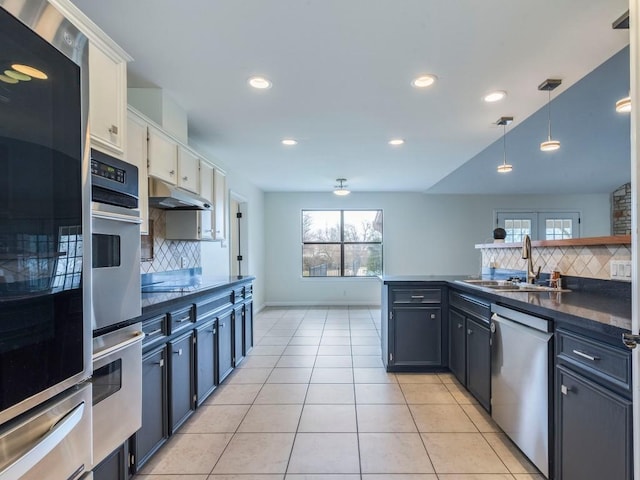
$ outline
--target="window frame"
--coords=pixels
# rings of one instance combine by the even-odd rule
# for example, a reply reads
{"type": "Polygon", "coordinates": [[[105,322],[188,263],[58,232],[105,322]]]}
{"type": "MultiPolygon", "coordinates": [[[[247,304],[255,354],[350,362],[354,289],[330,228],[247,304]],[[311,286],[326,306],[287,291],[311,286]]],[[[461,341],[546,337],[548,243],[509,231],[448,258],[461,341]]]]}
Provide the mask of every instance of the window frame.
{"type": "Polygon", "coordinates": [[[560,209],[520,210],[498,209],[494,211],[494,226],[504,228],[504,222],[505,218],[509,219],[516,216],[520,219],[531,220],[531,240],[546,240],[546,220],[562,218],[572,220],[572,238],[580,238],[582,233],[582,214],[580,210],[572,209],[560,209]]]}
{"type": "Polygon", "coordinates": [[[302,279],[367,279],[376,278],[384,273],[384,213],[382,208],[359,208],[352,209],[318,208],[306,208],[301,210],[300,219],[301,259],[300,270],[302,279]],[[333,276],[325,275],[305,275],[304,264],[304,250],[306,245],[338,245],[340,252],[340,266],[339,264],[340,275],[333,276]],[[345,225],[344,220],[345,212],[374,212],[378,212],[382,219],[380,231],[381,240],[368,242],[362,241],[353,242],[351,241],[345,241],[345,225]],[[345,245],[380,245],[380,273],[369,275],[345,275],[345,245]],[[339,227],[340,233],[340,237],[339,241],[329,241],[325,242],[317,241],[304,241],[304,218],[305,212],[340,212],[340,218],[339,227]]]}

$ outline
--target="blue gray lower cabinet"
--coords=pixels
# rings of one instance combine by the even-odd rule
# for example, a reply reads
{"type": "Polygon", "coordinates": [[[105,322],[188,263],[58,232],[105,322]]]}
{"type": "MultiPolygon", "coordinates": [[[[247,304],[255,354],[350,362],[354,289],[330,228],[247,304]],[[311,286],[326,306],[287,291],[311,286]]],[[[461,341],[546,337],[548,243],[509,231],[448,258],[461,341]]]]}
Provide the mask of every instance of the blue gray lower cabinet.
{"type": "Polygon", "coordinates": [[[130,476],[128,468],[129,458],[128,444],[126,442],[113,452],[96,467],[93,470],[93,480],[127,480],[130,476]]]}
{"type": "Polygon", "coordinates": [[[556,332],[555,432],[556,446],[556,480],[599,480],[604,479],[629,480],[633,478],[631,371],[631,356],[629,351],[560,327],[556,332]]]}
{"type": "Polygon", "coordinates": [[[386,285],[383,289],[382,326],[381,330],[382,352],[382,360],[388,371],[444,371],[447,367],[446,341],[447,333],[443,326],[442,303],[442,289],[435,287],[399,283],[401,284],[386,285]]]}
{"type": "MultiPolygon", "coordinates": [[[[237,362],[249,351],[253,344],[253,309],[251,280],[246,280],[228,287],[221,287],[155,305],[143,312],[142,323],[146,335],[143,345],[142,427],[127,443],[132,455],[127,455],[125,469],[128,474],[136,473],[180,427],[232,371],[237,362]]],[[[100,472],[100,480],[121,480],[121,476],[114,476],[119,457],[114,457],[100,472]]]]}
{"type": "Polygon", "coordinates": [[[176,339],[169,342],[171,409],[170,421],[171,429],[171,433],[175,433],[180,426],[185,422],[194,411],[196,402],[195,394],[194,364],[195,352],[194,331],[190,332],[181,336],[176,339]]]}

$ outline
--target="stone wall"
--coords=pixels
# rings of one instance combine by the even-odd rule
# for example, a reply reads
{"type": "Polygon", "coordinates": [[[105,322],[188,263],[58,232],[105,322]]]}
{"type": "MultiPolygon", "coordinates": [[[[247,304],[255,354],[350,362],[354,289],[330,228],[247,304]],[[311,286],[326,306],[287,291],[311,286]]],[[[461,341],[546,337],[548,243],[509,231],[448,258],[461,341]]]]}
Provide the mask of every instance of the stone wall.
{"type": "Polygon", "coordinates": [[[631,183],[626,184],[621,186],[612,193],[612,235],[631,235],[631,183]]]}

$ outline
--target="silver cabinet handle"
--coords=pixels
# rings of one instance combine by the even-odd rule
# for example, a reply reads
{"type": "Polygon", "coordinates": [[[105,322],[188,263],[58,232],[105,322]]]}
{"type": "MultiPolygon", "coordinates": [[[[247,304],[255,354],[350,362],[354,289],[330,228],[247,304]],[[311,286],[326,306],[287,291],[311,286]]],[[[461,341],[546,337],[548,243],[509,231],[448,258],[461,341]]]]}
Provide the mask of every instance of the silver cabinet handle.
{"type": "Polygon", "coordinates": [[[460,322],[457,326],[458,330],[459,329],[463,328],[463,326],[460,322]]]}
{"type": "Polygon", "coordinates": [[[164,359],[162,359],[158,362],[155,362],[155,365],[159,365],[161,367],[165,366],[164,365],[164,359]]]}
{"type": "MultiPolygon", "coordinates": [[[[82,402],[52,427],[51,430],[42,437],[27,451],[23,454],[18,456],[18,460],[8,466],[0,471],[0,478],[7,479],[19,479],[30,470],[45,457],[67,437],[82,419],[86,403],[82,402]]],[[[24,424],[17,428],[22,427],[26,429],[28,426],[24,424]]]]}
{"type": "Polygon", "coordinates": [[[424,295],[411,295],[411,299],[424,299],[424,295]]]}
{"type": "Polygon", "coordinates": [[[473,330],[469,329],[467,331],[468,335],[471,335],[473,332],[473,330]]]}
{"type": "Polygon", "coordinates": [[[436,317],[436,315],[435,314],[431,314],[430,317],[431,319],[435,319],[436,317]]]}
{"type": "Polygon", "coordinates": [[[177,323],[182,323],[189,320],[189,317],[187,317],[183,318],[174,320],[176,324],[177,323]]]}
{"type": "Polygon", "coordinates": [[[146,334],[146,337],[151,337],[156,335],[162,333],[162,328],[161,328],[154,330],[146,334]]]}
{"type": "Polygon", "coordinates": [[[601,359],[599,357],[590,355],[581,351],[577,350],[574,349],[572,352],[577,355],[583,358],[587,359],[591,361],[597,361],[601,359]]]}
{"type": "Polygon", "coordinates": [[[220,328],[224,328],[226,324],[225,323],[221,323],[220,326],[220,328]]]}
{"type": "Polygon", "coordinates": [[[173,352],[173,353],[178,355],[181,356],[183,352],[183,350],[182,349],[178,349],[178,350],[173,352]]]}
{"type": "Polygon", "coordinates": [[[140,342],[144,339],[145,335],[142,331],[134,331],[132,336],[125,340],[115,345],[112,345],[97,352],[92,355],[92,361],[95,362],[111,354],[124,349],[135,343],[140,342]]]}
{"type": "Polygon", "coordinates": [[[564,395],[568,395],[568,394],[571,390],[571,388],[566,386],[567,385],[561,385],[561,393],[564,395]]]}
{"type": "Polygon", "coordinates": [[[115,125],[111,125],[111,126],[108,130],[110,134],[117,135],[118,133],[118,127],[115,125]]]}

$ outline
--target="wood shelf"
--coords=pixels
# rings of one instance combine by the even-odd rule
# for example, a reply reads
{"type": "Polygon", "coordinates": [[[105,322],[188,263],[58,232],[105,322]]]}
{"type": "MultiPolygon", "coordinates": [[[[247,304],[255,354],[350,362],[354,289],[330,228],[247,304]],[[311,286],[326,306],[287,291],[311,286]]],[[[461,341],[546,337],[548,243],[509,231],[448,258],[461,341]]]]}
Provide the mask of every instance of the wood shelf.
{"type": "MultiPolygon", "coordinates": [[[[583,246],[610,245],[631,245],[631,235],[623,235],[621,236],[612,236],[590,237],[570,239],[560,240],[537,240],[531,242],[532,247],[550,247],[583,246]]],[[[522,248],[522,243],[490,243],[486,244],[476,244],[475,249],[488,248],[522,248]]]]}

